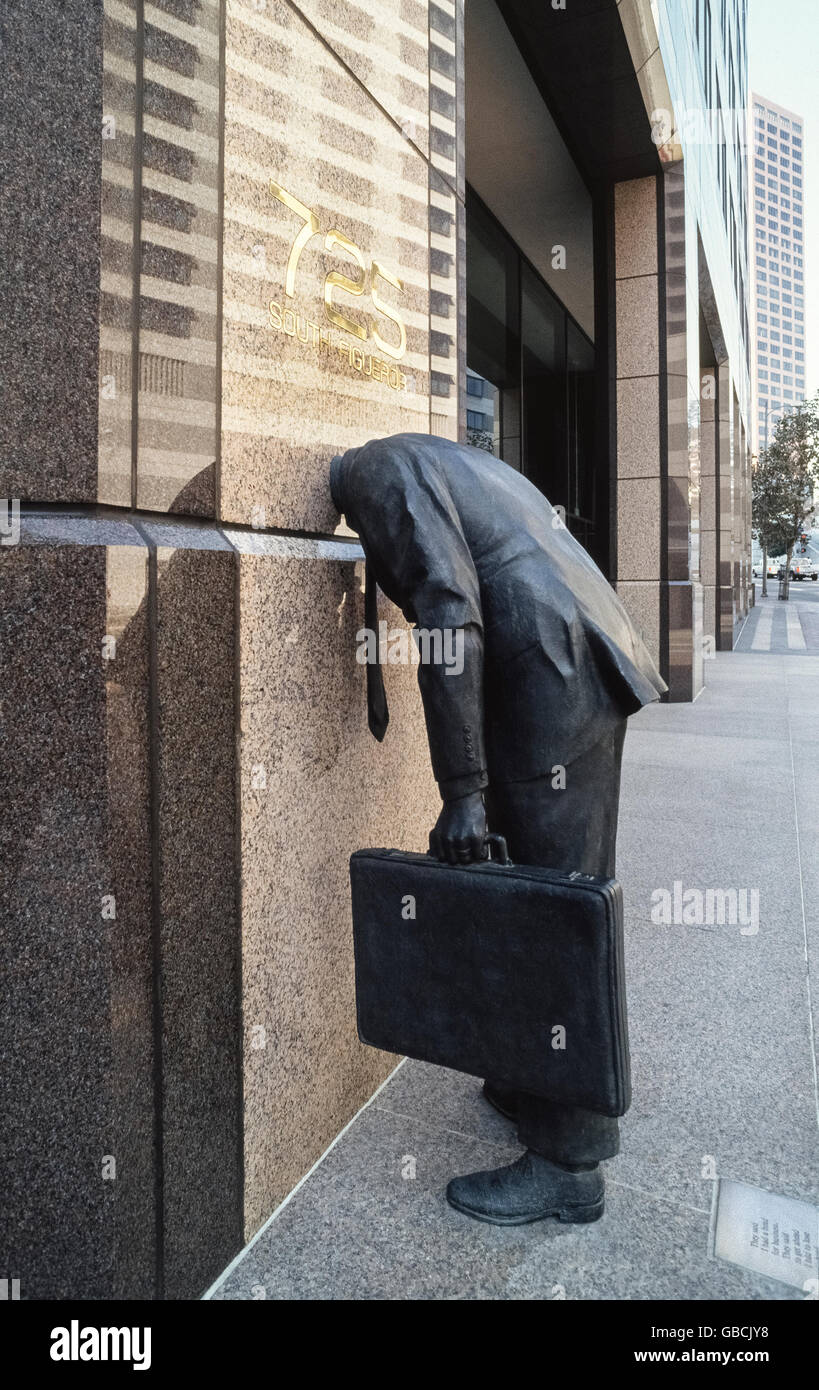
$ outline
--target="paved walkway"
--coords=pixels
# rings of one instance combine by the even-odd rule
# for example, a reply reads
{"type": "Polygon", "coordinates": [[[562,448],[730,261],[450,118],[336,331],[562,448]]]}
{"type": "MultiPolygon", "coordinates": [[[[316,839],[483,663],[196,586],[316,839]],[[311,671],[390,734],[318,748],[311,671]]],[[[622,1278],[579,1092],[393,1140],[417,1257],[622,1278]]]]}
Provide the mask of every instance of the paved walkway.
{"type": "MultiPolygon", "coordinates": [[[[447,1207],[443,1191],[450,1175],[509,1161],[519,1152],[510,1126],[483,1102],[475,1079],[405,1061],[230,1270],[211,1296],[221,1299],[738,1299],[803,1299],[801,1290],[709,1255],[718,1176],[815,1203],[817,1199],[817,1097],[808,966],[814,970],[812,1006],[819,1010],[819,658],[797,644],[780,602],[772,613],[770,650],[753,644],[764,616],[762,604],[749,620],[739,653],[719,655],[707,663],[707,688],[693,705],[652,706],[632,719],[626,745],[618,865],[624,889],[634,1102],[622,1125],[622,1154],[607,1164],[607,1210],[601,1222],[578,1228],[547,1222],[508,1230],[475,1223],[447,1207]],[[736,926],[655,925],[651,919],[652,893],[678,882],[687,887],[759,890],[759,931],[745,934],[736,926]]],[[[801,601],[789,610],[806,623],[801,601]]]]}
{"type": "Polygon", "coordinates": [[[756,604],[740,634],[736,647],[737,653],[752,652],[781,654],[804,653],[819,655],[819,581],[792,581],[789,587],[789,600],[783,601],[778,600],[778,580],[768,580],[768,596],[762,598],[760,582],[756,586],[756,604]]]}

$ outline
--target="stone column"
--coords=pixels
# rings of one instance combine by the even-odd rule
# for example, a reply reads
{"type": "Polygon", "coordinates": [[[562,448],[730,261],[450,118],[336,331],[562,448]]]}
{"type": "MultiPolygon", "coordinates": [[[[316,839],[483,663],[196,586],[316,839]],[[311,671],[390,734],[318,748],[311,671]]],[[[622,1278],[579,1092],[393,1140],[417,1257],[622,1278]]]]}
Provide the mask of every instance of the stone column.
{"type": "Polygon", "coordinates": [[[0,882],[3,910],[0,925],[4,979],[0,1008],[3,1049],[3,1258],[8,1277],[19,1279],[21,1299],[152,1298],[157,1258],[156,1143],[155,943],[152,910],[148,552],[137,531],[126,522],[23,514],[18,543],[0,550],[0,636],[3,671],[4,754],[0,768],[0,882]]]}
{"type": "Polygon", "coordinates": [[[677,163],[660,176],[617,184],[615,190],[616,357],[617,399],[617,589],[634,618],[669,685],[669,700],[692,700],[702,685],[702,614],[698,572],[693,574],[690,541],[692,491],[699,488],[697,369],[688,363],[695,339],[691,334],[693,277],[686,277],[686,255],[691,236],[682,165],[677,163]]]}
{"type": "Polygon", "coordinates": [[[700,560],[703,591],[703,632],[707,651],[716,646],[717,622],[717,532],[716,462],[717,454],[717,368],[709,365],[703,367],[701,376],[700,413],[701,424],[700,439],[701,490],[700,499],[700,560]]]}
{"type": "Polygon", "coordinates": [[[734,581],[734,497],[735,485],[734,462],[734,427],[733,394],[729,364],[725,362],[720,364],[718,374],[718,510],[717,543],[718,609],[719,621],[717,639],[717,650],[731,650],[736,619],[734,581]]]}
{"type": "MultiPolygon", "coordinates": [[[[21,504],[21,530],[0,548],[6,713],[17,721],[3,765],[4,948],[9,965],[2,1030],[8,1057],[6,1275],[20,1280],[21,1298],[197,1297],[394,1067],[395,1058],[360,1045],[356,1034],[347,863],[352,849],[375,843],[423,850],[438,809],[414,668],[387,668],[392,720],[383,746],[372,743],[355,635],[363,623],[362,552],[331,506],[328,462],[344,448],[405,429],[457,434],[462,151],[458,143],[462,30],[461,0],[425,4],[265,0],[137,5],[135,0],[68,0],[46,27],[19,4],[6,28],[14,118],[0,154],[17,210],[13,301],[0,361],[11,404],[3,419],[0,495],[21,504]],[[72,516],[38,514],[43,502],[68,504],[72,516]],[[293,261],[295,236],[311,231],[293,261]]],[[[392,629],[403,622],[383,601],[381,615],[392,629]]]]}
{"type": "Polygon", "coordinates": [[[656,662],[662,667],[667,659],[667,635],[661,615],[663,474],[660,427],[662,382],[659,367],[659,288],[656,178],[645,178],[616,184],[614,194],[615,244],[616,382],[617,456],[616,478],[617,518],[616,588],[656,662]]]}
{"type": "Polygon", "coordinates": [[[740,615],[740,619],[747,617],[754,589],[754,578],[751,573],[751,528],[748,524],[748,494],[751,489],[751,459],[748,448],[748,436],[742,419],[738,416],[738,435],[740,435],[740,497],[737,508],[738,549],[740,549],[740,615]]]}
{"type": "Polygon", "coordinates": [[[743,474],[744,462],[739,408],[735,386],[732,380],[733,481],[732,504],[732,602],[735,628],[743,617],[742,572],[742,538],[744,505],[743,490],[743,474]]]}

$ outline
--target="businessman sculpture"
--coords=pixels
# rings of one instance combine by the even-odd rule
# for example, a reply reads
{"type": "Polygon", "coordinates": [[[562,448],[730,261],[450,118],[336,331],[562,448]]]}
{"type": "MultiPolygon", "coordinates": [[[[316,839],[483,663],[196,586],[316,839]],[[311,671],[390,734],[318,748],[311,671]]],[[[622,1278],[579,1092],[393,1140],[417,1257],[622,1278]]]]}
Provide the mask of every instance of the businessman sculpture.
{"type": "MultiPolygon", "coordinates": [[[[443,806],[429,839],[435,857],[462,865],[484,857],[487,826],[505,836],[513,862],[613,877],[621,760],[627,717],[667,689],[611,586],[542,494],[518,472],[482,450],[423,434],[401,434],[350,450],[331,462],[332,501],[359,536],[367,561],[367,622],[374,627],[375,581],[413,625],[463,634],[463,666],[457,676],[441,664],[425,663],[418,667],[431,759],[443,806]]],[[[603,1209],[603,1178],[598,1164],[620,1149],[617,1119],[504,1088],[487,1079],[483,1088],[487,1101],[516,1124],[525,1152],[513,1165],[452,1179],[446,1192],[450,1205],[482,1221],[513,1225],[555,1215],[570,1221],[574,1210],[603,1209]]],[[[367,670],[370,728],[381,739],[388,716],[379,666],[367,670]]]]}

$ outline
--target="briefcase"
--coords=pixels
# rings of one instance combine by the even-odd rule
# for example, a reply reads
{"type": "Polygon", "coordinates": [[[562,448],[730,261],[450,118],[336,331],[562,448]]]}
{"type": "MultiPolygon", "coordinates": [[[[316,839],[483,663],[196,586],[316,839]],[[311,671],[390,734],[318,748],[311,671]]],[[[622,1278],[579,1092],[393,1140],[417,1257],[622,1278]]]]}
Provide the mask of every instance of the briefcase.
{"type": "Polygon", "coordinates": [[[623,953],[622,896],[618,882],[599,877],[510,864],[501,840],[501,859],[454,867],[426,855],[386,849],[360,849],[350,859],[358,1035],[368,1045],[478,1076],[559,1102],[614,1116],[623,1115],[631,1102],[623,953]]]}

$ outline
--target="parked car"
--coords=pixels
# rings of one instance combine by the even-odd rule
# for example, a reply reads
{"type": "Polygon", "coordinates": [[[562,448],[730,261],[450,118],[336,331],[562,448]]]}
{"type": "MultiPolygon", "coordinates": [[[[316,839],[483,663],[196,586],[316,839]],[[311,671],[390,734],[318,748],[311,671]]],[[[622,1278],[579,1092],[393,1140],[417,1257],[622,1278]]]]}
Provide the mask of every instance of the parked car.
{"type": "MultiPolygon", "coordinates": [[[[767,578],[777,578],[779,571],[779,561],[771,557],[768,557],[767,566],[767,578]]],[[[762,556],[760,555],[752,558],[752,574],[754,578],[762,578],[762,556]]]]}
{"type": "Polygon", "coordinates": [[[815,581],[819,576],[819,571],[814,563],[809,559],[800,555],[798,558],[792,558],[790,573],[791,578],[795,580],[803,580],[810,579],[815,581]]]}

